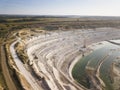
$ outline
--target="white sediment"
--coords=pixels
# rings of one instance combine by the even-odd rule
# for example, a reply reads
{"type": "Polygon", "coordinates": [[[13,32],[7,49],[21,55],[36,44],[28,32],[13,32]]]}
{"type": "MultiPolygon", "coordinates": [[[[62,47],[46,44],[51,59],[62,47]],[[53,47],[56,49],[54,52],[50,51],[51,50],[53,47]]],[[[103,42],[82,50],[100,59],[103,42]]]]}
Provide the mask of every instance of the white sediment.
{"type": "MultiPolygon", "coordinates": [[[[90,44],[95,43],[102,41],[118,38],[120,38],[120,31],[119,29],[111,28],[98,28],[95,30],[90,29],[86,30],[82,31],[83,30],[77,30],[73,32],[72,30],[68,31],[63,31],[58,33],[54,32],[51,31],[51,34],[48,36],[42,35],[35,37],[33,37],[26,42],[26,50],[29,57],[29,61],[34,64],[36,64],[37,65],[33,65],[33,66],[37,73],[43,73],[38,75],[42,75],[45,79],[46,81],[51,90],[67,90],[69,87],[69,90],[84,90],[85,88],[78,86],[75,84],[71,73],[72,69],[76,63],[81,57],[83,55],[81,55],[83,48],[83,46],[85,43],[88,48],[92,48],[94,49],[95,47],[90,44]],[[88,45],[90,45],[92,46],[88,47],[88,45]],[[37,59],[34,58],[37,57],[37,59]],[[37,60],[37,63],[36,62],[37,60]]],[[[21,70],[21,72],[24,71],[26,70],[21,70]]],[[[22,67],[20,66],[18,65],[18,67],[22,67]]],[[[17,60],[16,63],[18,62],[17,60]]],[[[31,82],[30,80],[29,82],[31,82]]],[[[35,90],[37,90],[36,88],[35,90]]],[[[11,52],[12,54],[12,51],[11,52]]]]}

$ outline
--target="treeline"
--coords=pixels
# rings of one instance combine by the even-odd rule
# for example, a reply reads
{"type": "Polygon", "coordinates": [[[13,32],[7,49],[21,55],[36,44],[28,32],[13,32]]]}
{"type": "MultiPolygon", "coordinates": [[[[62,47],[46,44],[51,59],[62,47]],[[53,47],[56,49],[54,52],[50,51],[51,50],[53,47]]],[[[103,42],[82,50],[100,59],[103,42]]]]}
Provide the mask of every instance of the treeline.
{"type": "Polygon", "coordinates": [[[0,23],[6,23],[7,21],[8,20],[2,19],[0,19],[0,23]]]}
{"type": "Polygon", "coordinates": [[[31,19],[24,18],[23,19],[13,20],[10,22],[25,22],[28,21],[26,22],[31,21],[39,21],[39,19],[29,18],[31,19]]]}
{"type": "Polygon", "coordinates": [[[27,17],[29,16],[24,17],[14,16],[14,19],[13,17],[12,19],[13,16],[9,17],[11,16],[7,17],[3,16],[3,19],[0,15],[0,37],[4,36],[8,31],[19,30],[19,29],[28,28],[41,28],[45,30],[63,30],[78,29],[86,29],[90,28],[94,29],[92,28],[107,27],[119,27],[120,25],[120,20],[101,20],[91,19],[87,20],[89,19],[84,19],[84,20],[80,18],[73,18],[75,19],[71,18],[73,19],[69,18],[71,19],[67,18],[58,18],[54,17],[54,19],[52,18],[46,18],[46,16],[42,17],[43,18],[37,17],[27,17]]]}
{"type": "Polygon", "coordinates": [[[13,18],[13,20],[1,19],[0,18],[0,23],[8,23],[21,22],[26,22],[35,21],[39,21],[39,19],[33,18],[24,18],[22,19],[18,19],[14,20],[13,18]]]}
{"type": "Polygon", "coordinates": [[[119,27],[120,25],[120,21],[118,21],[112,20],[114,21],[108,20],[103,20],[95,21],[97,20],[94,21],[90,20],[92,21],[88,20],[89,21],[85,20],[87,21],[66,21],[54,22],[48,23],[44,25],[45,30],[55,30],[62,29],[60,30],[64,29],[62,30],[76,29],[91,29],[92,27],[92,29],[96,28],[105,27],[119,27]]]}

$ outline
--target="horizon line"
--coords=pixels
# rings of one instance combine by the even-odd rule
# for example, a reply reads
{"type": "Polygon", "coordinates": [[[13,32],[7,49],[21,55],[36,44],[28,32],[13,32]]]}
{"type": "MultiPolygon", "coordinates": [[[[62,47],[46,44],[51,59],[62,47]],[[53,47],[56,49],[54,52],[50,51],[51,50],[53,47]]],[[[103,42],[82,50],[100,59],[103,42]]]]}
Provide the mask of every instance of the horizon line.
{"type": "Polygon", "coordinates": [[[77,15],[73,14],[74,15],[70,14],[72,15],[68,14],[63,15],[65,14],[0,14],[1,15],[9,15],[13,16],[11,15],[15,16],[13,15],[20,16],[79,16],[84,17],[82,16],[89,17],[120,17],[120,14],[119,16],[115,15],[81,15],[75,14],[77,15]]]}

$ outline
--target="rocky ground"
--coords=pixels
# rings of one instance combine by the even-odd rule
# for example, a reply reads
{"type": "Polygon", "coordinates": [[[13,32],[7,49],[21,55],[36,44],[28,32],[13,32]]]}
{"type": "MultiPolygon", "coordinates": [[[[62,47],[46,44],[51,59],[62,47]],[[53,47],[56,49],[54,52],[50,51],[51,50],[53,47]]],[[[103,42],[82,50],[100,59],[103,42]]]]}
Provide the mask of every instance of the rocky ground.
{"type": "Polygon", "coordinates": [[[31,86],[31,89],[36,90],[40,90],[40,88],[46,90],[50,90],[48,89],[55,90],[87,90],[86,88],[81,85],[80,85],[77,83],[75,81],[72,77],[71,72],[73,67],[78,60],[87,53],[91,52],[91,48],[88,46],[91,45],[93,43],[95,43],[101,41],[115,39],[120,38],[120,29],[112,28],[97,28],[95,29],[80,30],[60,31],[61,32],[54,31],[48,32],[45,34],[36,34],[36,36],[29,36],[29,37],[25,39],[25,51],[27,52],[29,59],[29,63],[37,75],[45,81],[44,85],[46,85],[44,88],[43,83],[44,82],[40,80],[33,77],[31,74],[20,61],[15,52],[14,47],[14,45],[20,40],[18,40],[12,44],[11,45],[10,49],[14,60],[21,73],[24,76],[31,86]]]}

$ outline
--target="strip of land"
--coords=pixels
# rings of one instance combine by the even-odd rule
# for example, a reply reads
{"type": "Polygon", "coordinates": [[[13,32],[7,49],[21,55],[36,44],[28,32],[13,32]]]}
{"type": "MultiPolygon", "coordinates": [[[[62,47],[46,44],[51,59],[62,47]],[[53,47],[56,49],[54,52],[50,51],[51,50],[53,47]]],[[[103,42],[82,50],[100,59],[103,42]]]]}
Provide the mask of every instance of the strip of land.
{"type": "Polygon", "coordinates": [[[17,90],[17,89],[10,75],[8,68],[7,61],[5,53],[4,45],[2,45],[1,48],[1,59],[2,71],[6,82],[9,90],[17,90]]]}

